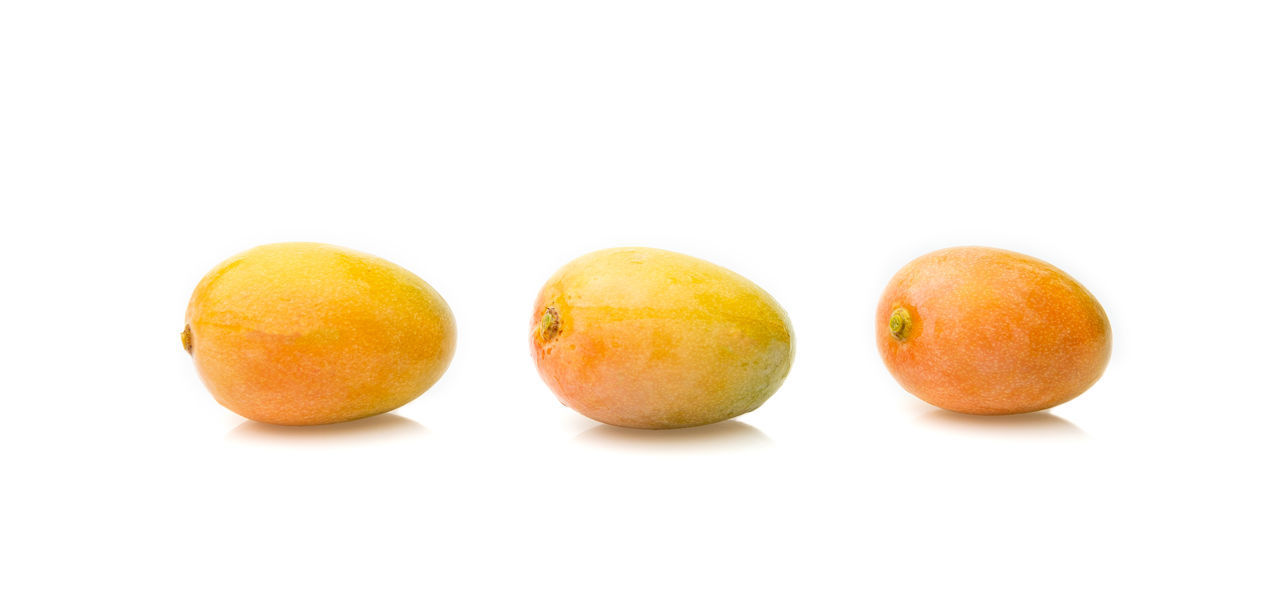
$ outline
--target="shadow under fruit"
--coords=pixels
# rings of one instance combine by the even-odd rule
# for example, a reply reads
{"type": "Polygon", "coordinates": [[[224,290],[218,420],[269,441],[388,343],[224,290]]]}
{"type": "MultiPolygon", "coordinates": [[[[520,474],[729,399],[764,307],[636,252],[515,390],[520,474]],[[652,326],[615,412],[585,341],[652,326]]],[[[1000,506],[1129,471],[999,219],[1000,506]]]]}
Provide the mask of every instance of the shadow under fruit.
{"type": "Polygon", "coordinates": [[[354,420],[393,410],[418,397],[438,380],[449,365],[455,348],[455,320],[446,302],[425,281],[391,262],[350,249],[315,243],[280,243],[253,248],[218,265],[199,282],[188,304],[182,340],[207,388],[221,404],[245,418],[267,423],[290,425],[326,424],[354,420]]]}
{"type": "Polygon", "coordinates": [[[1056,267],[1032,257],[1005,250],[979,247],[960,247],[937,251],[913,260],[891,279],[881,298],[876,315],[876,338],[879,351],[890,372],[908,392],[935,406],[962,413],[986,415],[1018,414],[1050,408],[1080,395],[1100,378],[1111,355],[1111,328],[1103,308],[1081,284],[1056,267]]]}
{"type": "Polygon", "coordinates": [[[793,331],[785,312],[769,294],[745,278],[722,267],[686,255],[650,248],[619,248],[595,252],[572,261],[551,277],[538,296],[531,319],[530,344],[540,375],[564,404],[595,420],[622,427],[658,429],[690,427],[718,422],[752,411],[765,402],[783,383],[794,355],[793,331]]]}

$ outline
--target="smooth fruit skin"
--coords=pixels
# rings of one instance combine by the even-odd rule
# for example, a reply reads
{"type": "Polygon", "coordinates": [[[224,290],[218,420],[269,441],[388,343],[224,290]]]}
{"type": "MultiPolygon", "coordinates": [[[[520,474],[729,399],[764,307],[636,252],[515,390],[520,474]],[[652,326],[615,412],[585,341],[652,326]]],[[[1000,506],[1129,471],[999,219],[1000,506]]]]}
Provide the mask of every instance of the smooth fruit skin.
{"type": "Polygon", "coordinates": [[[997,415],[1033,412],[1059,405],[1081,394],[1101,377],[1111,353],[1111,328],[1102,306],[1080,283],[1047,262],[1010,251],[980,247],[960,247],[931,252],[909,263],[892,278],[882,296],[876,314],[876,337],[879,351],[890,372],[908,392],[938,407],[967,414],[997,415]]]}
{"type": "Polygon", "coordinates": [[[706,261],[669,251],[645,248],[616,248],[591,253],[567,264],[548,281],[538,296],[532,315],[530,338],[532,353],[540,374],[564,404],[597,421],[624,427],[658,429],[698,426],[726,420],[756,409],[780,387],[790,368],[794,353],[793,332],[787,315],[769,294],[742,276],[706,261]]]}
{"type": "Polygon", "coordinates": [[[456,332],[452,312],[438,293],[414,274],[386,260],[342,247],[315,243],[283,243],[259,246],[230,258],[210,271],[195,289],[187,309],[182,343],[192,356],[199,375],[218,402],[243,417],[262,422],[287,425],[325,424],[353,420],[393,410],[416,398],[436,382],[446,370],[454,352],[456,332]]]}

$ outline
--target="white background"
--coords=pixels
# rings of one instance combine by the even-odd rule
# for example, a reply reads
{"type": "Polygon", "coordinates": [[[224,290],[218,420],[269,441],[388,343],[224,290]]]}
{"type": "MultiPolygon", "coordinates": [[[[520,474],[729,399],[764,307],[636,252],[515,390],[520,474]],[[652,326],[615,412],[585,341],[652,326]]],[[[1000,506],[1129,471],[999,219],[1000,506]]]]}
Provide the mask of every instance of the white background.
{"type": "Polygon", "coordinates": [[[0,7],[0,197],[3,201],[3,408],[0,412],[0,593],[9,596],[850,596],[1276,595],[1278,550],[1275,203],[1280,196],[1280,8],[1273,2],[804,2],[612,1],[552,2],[76,2],[6,0],[0,7]],[[178,340],[189,292],[216,262],[257,244],[295,239],[337,243],[385,257],[424,277],[457,314],[460,344],[450,371],[425,396],[392,414],[348,425],[293,430],[249,423],[220,407],[203,388],[178,340]],[[561,407],[537,376],[525,344],[533,297],[550,273],[580,253],[628,244],[686,252],[736,270],[770,291],[792,316],[799,350],[789,381],[764,407],[729,424],[665,434],[608,429],[561,407]],[[1114,325],[1115,355],[1095,388],[1050,413],[995,419],[947,415],[905,394],[885,371],[874,348],[871,316],[884,283],[917,254],[963,243],[1025,251],[1067,270],[1099,297],[1114,325]]]}

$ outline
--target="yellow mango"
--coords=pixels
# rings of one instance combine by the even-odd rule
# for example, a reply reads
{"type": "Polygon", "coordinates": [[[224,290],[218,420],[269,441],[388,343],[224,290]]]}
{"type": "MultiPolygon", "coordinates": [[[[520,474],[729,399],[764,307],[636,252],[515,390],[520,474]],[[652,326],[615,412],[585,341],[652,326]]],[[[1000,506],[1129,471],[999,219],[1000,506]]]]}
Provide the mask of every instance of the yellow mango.
{"type": "Polygon", "coordinates": [[[567,264],[549,280],[538,295],[531,321],[531,350],[541,376],[564,404],[597,421],[624,427],[658,429],[698,426],[726,420],[758,408],[782,385],[794,356],[793,330],[785,312],[767,292],[740,275],[712,263],[670,251],[645,248],[617,248],[590,253],[567,264]]]}
{"type": "Polygon", "coordinates": [[[289,425],[327,424],[358,419],[393,410],[418,397],[440,378],[451,361],[456,341],[455,323],[449,306],[431,286],[410,272],[386,260],[349,249],[317,243],[279,243],[252,248],[219,264],[199,282],[189,302],[182,341],[203,381],[218,402],[243,417],[262,422],[289,425]]]}

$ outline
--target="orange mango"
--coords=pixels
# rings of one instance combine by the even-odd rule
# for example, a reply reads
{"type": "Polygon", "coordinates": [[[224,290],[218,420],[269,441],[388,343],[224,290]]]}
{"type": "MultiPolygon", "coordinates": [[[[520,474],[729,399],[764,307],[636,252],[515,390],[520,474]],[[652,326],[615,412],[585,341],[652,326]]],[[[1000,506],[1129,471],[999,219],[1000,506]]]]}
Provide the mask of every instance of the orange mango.
{"type": "Polygon", "coordinates": [[[279,243],[252,248],[221,263],[200,280],[189,302],[182,341],[203,381],[218,402],[243,417],[262,422],[287,425],[327,424],[358,419],[393,410],[418,397],[440,378],[450,363],[455,347],[455,323],[449,306],[431,286],[410,272],[384,259],[341,247],[314,243],[279,243]]]}
{"type": "Polygon", "coordinates": [[[542,378],[563,403],[592,419],[617,426],[656,429],[690,427],[722,421],[756,409],[780,387],[790,368],[794,353],[793,331],[786,313],[768,293],[740,275],[700,259],[668,251],[645,248],[619,248],[595,252],[572,261],[552,276],[538,295],[531,318],[530,342],[532,354],[542,378]]]}
{"type": "Polygon", "coordinates": [[[877,307],[875,335],[880,354],[892,375],[908,392],[937,407],[968,414],[995,415],[1024,413],[1050,408],[1080,395],[1100,378],[1110,357],[1112,343],[1110,323],[1101,305],[1079,282],[1045,261],[1010,251],[980,247],[959,247],[932,252],[907,264],[891,279],[877,307]]]}

